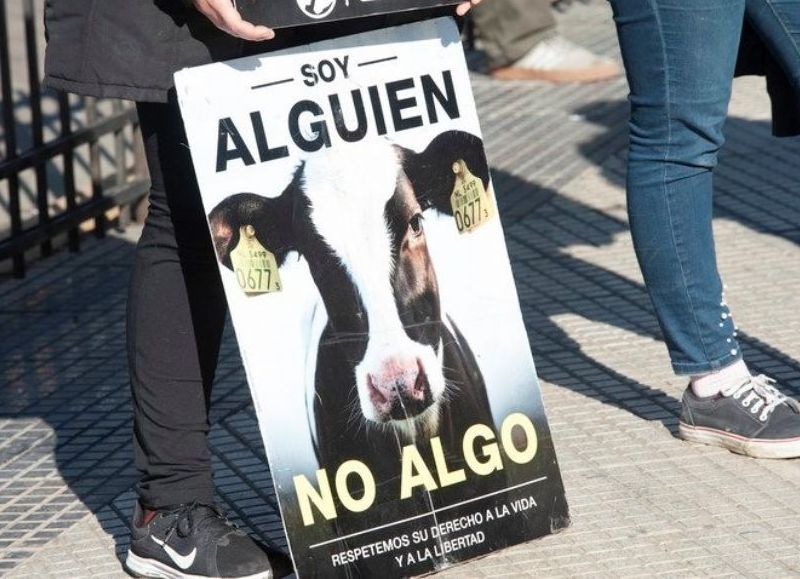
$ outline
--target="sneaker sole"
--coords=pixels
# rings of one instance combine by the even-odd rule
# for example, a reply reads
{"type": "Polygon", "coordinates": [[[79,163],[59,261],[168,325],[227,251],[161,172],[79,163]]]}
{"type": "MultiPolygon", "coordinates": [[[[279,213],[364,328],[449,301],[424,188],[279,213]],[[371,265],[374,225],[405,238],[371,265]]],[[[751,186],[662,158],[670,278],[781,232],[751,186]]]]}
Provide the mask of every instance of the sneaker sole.
{"type": "Polygon", "coordinates": [[[251,575],[232,578],[213,577],[188,574],[156,560],[147,558],[141,557],[129,550],[126,557],[125,566],[130,573],[138,577],[154,578],[159,579],[273,579],[272,571],[268,571],[251,575]]]}
{"type": "Polygon", "coordinates": [[[771,440],[763,439],[752,439],[731,433],[711,428],[692,426],[679,421],[679,435],[682,439],[692,442],[722,447],[732,452],[754,458],[775,459],[787,459],[800,457],[800,437],[788,439],[771,440]]]}

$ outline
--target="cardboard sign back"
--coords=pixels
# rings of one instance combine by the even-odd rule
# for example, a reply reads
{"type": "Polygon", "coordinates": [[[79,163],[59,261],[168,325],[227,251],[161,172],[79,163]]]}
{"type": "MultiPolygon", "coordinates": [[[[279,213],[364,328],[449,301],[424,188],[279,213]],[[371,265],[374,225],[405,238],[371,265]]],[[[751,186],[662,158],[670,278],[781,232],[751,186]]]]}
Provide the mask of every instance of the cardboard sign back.
{"type": "Polygon", "coordinates": [[[178,72],[176,85],[194,165],[294,562],[300,577],[402,577],[431,571],[561,529],[569,523],[568,509],[511,272],[459,34],[452,18],[441,18],[178,72]]]}
{"type": "Polygon", "coordinates": [[[275,28],[291,27],[377,15],[397,13],[455,5],[460,0],[237,0],[237,7],[244,20],[258,24],[262,24],[275,28]]]}

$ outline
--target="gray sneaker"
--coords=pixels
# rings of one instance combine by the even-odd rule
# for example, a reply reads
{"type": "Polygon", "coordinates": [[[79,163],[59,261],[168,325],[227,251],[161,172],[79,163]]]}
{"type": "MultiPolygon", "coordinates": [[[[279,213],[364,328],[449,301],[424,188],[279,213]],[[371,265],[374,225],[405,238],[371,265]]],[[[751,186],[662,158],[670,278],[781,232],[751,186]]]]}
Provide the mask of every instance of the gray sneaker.
{"type": "Polygon", "coordinates": [[[718,395],[705,398],[698,397],[688,387],[683,396],[679,430],[680,437],[689,441],[722,447],[736,453],[756,458],[800,458],[800,403],[784,395],[774,386],[775,380],[759,374],[742,383],[724,390],[718,395]]]}
{"type": "Polygon", "coordinates": [[[538,80],[556,83],[589,83],[607,80],[620,76],[621,70],[614,60],[594,53],[560,36],[556,35],[539,42],[523,57],[509,65],[493,69],[490,73],[493,78],[501,80],[538,80]]]}

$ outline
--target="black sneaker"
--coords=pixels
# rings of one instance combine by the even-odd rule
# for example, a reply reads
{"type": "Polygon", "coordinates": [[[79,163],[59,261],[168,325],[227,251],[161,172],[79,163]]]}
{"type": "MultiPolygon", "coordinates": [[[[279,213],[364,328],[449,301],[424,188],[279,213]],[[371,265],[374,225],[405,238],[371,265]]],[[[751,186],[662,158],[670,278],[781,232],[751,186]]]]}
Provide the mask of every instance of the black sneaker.
{"type": "Polygon", "coordinates": [[[774,385],[776,381],[763,375],[748,378],[745,382],[726,389],[716,396],[704,398],[697,397],[689,387],[685,392],[682,401],[682,412],[679,424],[679,434],[684,440],[723,447],[733,452],[756,458],[800,458],[800,403],[783,395],[774,385]]]}
{"type": "Polygon", "coordinates": [[[173,509],[160,510],[145,520],[143,511],[137,501],[131,528],[131,543],[125,564],[128,571],[138,577],[165,578],[272,579],[286,576],[292,572],[291,562],[286,556],[259,545],[232,523],[214,506],[195,503],[181,505],[173,509]]]}

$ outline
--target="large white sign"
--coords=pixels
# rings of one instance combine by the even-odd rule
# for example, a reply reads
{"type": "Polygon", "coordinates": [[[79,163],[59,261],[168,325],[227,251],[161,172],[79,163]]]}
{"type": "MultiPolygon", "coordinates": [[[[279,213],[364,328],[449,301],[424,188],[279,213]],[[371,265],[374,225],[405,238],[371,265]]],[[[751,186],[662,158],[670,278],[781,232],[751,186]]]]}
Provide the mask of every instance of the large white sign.
{"type": "Polygon", "coordinates": [[[460,40],[453,19],[443,18],[178,72],[176,82],[186,130],[231,313],[259,420],[295,565],[300,576],[406,576],[425,572],[558,530],[569,523],[567,507],[507,255],[460,40]]]}

